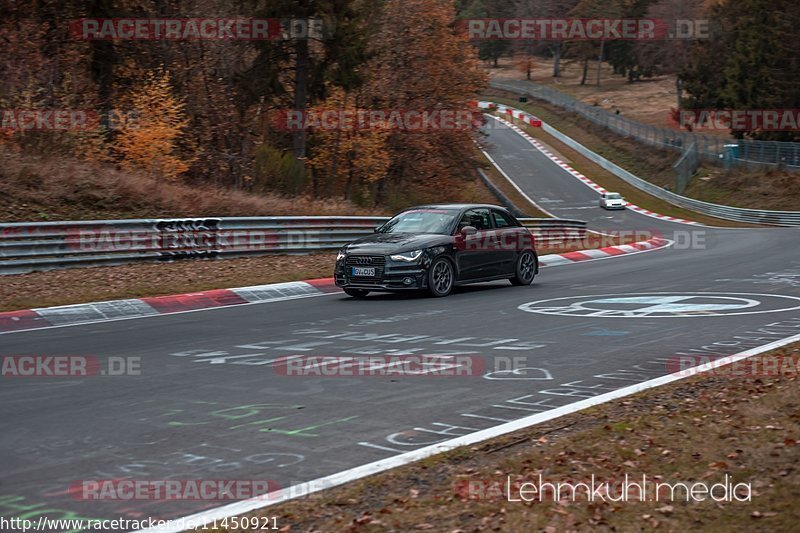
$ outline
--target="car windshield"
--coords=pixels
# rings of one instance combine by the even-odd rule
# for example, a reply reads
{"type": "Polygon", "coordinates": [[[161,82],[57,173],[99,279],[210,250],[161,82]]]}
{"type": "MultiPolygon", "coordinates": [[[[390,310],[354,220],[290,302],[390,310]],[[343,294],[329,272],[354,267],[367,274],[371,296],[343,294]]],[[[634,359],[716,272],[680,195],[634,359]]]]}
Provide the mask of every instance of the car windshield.
{"type": "Polygon", "coordinates": [[[441,234],[449,234],[450,229],[455,219],[458,214],[458,210],[434,209],[416,209],[403,212],[395,217],[385,224],[379,229],[379,233],[418,233],[441,234]]]}
{"type": "Polygon", "coordinates": [[[608,193],[606,196],[607,199],[613,199],[615,200],[622,199],[621,195],[617,193],[608,193]]]}

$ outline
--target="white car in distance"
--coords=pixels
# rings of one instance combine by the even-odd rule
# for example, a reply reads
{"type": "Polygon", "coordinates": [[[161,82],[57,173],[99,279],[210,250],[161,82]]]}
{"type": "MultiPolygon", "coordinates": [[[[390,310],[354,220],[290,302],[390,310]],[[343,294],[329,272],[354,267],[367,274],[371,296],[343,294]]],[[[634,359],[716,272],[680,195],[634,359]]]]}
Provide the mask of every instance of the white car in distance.
{"type": "Polygon", "coordinates": [[[599,203],[600,207],[604,209],[626,209],[626,202],[622,196],[618,193],[614,192],[607,192],[602,194],[599,203]]]}

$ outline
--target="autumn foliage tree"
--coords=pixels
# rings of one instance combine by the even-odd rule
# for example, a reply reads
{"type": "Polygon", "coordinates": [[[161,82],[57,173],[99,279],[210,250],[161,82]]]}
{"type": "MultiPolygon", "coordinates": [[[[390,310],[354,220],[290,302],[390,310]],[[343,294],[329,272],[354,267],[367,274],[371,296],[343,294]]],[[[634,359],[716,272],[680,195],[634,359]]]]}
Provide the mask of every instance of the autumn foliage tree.
{"type": "MultiPolygon", "coordinates": [[[[371,190],[374,185],[385,179],[391,163],[391,156],[388,145],[390,131],[387,124],[373,124],[371,128],[348,127],[331,130],[321,130],[314,132],[312,138],[315,147],[314,154],[309,163],[317,179],[325,184],[324,188],[330,193],[340,194],[346,199],[362,201],[371,197],[371,190]]],[[[312,109],[310,113],[319,114],[328,111],[354,114],[358,112],[356,98],[340,89],[336,89],[332,95],[321,104],[312,109]]]]}
{"type": "MultiPolygon", "coordinates": [[[[393,112],[466,112],[470,101],[475,100],[486,83],[486,75],[479,67],[477,55],[463,33],[456,28],[454,4],[445,0],[386,0],[380,15],[373,23],[370,37],[369,60],[363,69],[364,83],[352,90],[332,89],[330,97],[310,111],[339,110],[348,113],[377,111],[387,117],[393,112]]],[[[468,124],[466,128],[435,125],[426,129],[405,129],[395,124],[371,124],[369,129],[316,129],[311,136],[310,166],[322,192],[369,204],[382,204],[396,207],[446,196],[474,179],[475,157],[474,139],[476,124],[468,124]]]]}
{"type": "Polygon", "coordinates": [[[186,116],[183,101],[174,95],[170,83],[170,74],[166,71],[150,71],[139,86],[135,87],[124,100],[137,117],[135,121],[119,131],[113,146],[121,158],[121,164],[124,168],[139,169],[154,177],[176,180],[189,169],[193,157],[180,153],[179,144],[189,124],[189,120],[186,116]]]}
{"type": "MultiPolygon", "coordinates": [[[[445,0],[386,0],[380,25],[380,32],[373,37],[373,55],[368,67],[370,78],[365,89],[364,105],[373,109],[424,110],[466,110],[469,101],[474,100],[487,83],[487,74],[480,68],[476,55],[465,34],[455,29],[455,4],[445,0]]],[[[376,198],[379,202],[394,194],[400,194],[411,187],[441,192],[449,187],[458,187],[473,175],[475,165],[474,130],[441,128],[423,132],[393,130],[387,142],[391,155],[391,164],[386,178],[377,183],[376,198]]]]}
{"type": "MultiPolygon", "coordinates": [[[[22,3],[6,3],[0,9],[0,110],[7,111],[18,110],[23,111],[61,109],[96,109],[96,85],[92,83],[86,43],[68,39],[66,28],[54,14],[59,9],[55,2],[43,2],[34,9],[22,3]]],[[[33,153],[61,154],[70,156],[93,157],[102,151],[102,138],[89,131],[66,131],[58,132],[12,129],[0,130],[0,145],[33,153]]]]}
{"type": "Polygon", "coordinates": [[[92,131],[4,133],[1,140],[37,153],[55,153],[100,161],[114,160],[124,168],[169,180],[182,179],[228,187],[291,195],[339,196],[366,203],[399,207],[436,196],[445,186],[454,191],[467,182],[474,183],[474,131],[430,131],[423,133],[381,128],[353,131],[287,131],[274,128],[269,121],[272,112],[334,106],[372,110],[460,111],[476,98],[486,81],[474,50],[456,28],[454,2],[448,0],[244,0],[232,3],[221,0],[170,0],[168,8],[156,0],[38,0],[32,3],[12,2],[0,20],[0,105],[5,109],[77,109],[100,115],[102,123],[115,111],[138,112],[138,120],[121,128],[98,128],[92,131]],[[303,40],[286,31],[266,40],[229,39],[136,39],[88,40],[72,34],[70,21],[95,18],[112,19],[175,17],[188,20],[213,15],[223,18],[274,18],[283,21],[313,19],[324,22],[324,30],[303,40]]]}
{"type": "MultiPolygon", "coordinates": [[[[710,38],[697,41],[692,46],[687,64],[679,76],[687,95],[682,106],[693,109],[797,109],[800,105],[800,41],[795,34],[795,29],[800,22],[800,3],[788,0],[773,1],[759,0],[743,0],[735,2],[728,0],[715,5],[710,11],[709,17],[712,33],[710,38]]],[[[800,135],[797,130],[781,131],[735,131],[736,138],[746,136],[761,140],[800,142],[800,135]]]]}

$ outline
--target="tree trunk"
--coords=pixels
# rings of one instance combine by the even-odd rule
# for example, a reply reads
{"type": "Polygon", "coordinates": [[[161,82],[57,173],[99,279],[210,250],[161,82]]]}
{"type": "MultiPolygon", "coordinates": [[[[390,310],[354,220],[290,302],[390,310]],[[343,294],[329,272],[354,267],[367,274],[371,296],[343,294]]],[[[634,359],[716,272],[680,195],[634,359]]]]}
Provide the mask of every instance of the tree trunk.
{"type": "MultiPolygon", "coordinates": [[[[110,114],[113,110],[114,102],[112,102],[114,77],[113,68],[117,60],[113,41],[93,40],[88,43],[91,54],[90,66],[92,78],[97,84],[101,116],[106,117],[111,120],[110,114]]],[[[95,0],[89,4],[89,16],[101,18],[111,18],[113,14],[113,2],[106,0],[95,0]]],[[[113,132],[110,127],[103,132],[107,141],[111,140],[113,132]]]]}
{"type": "MultiPolygon", "coordinates": [[[[309,69],[309,54],[308,41],[304,39],[298,39],[295,44],[296,53],[294,106],[295,110],[305,113],[307,107],[308,97],[309,69]]],[[[304,129],[300,129],[293,133],[293,151],[302,168],[305,168],[306,144],[306,133],[304,129]]],[[[315,194],[316,192],[316,183],[314,183],[315,194]]]]}
{"type": "Polygon", "coordinates": [[[561,66],[560,64],[561,62],[562,46],[560,42],[556,44],[554,54],[553,77],[560,77],[561,73],[561,66]]]}
{"type": "MultiPolygon", "coordinates": [[[[341,128],[338,128],[336,134],[331,172],[331,187],[335,187],[337,179],[342,132],[341,128]]],[[[343,111],[346,111],[347,107],[347,92],[345,92],[343,102],[343,111]]],[[[350,187],[350,179],[348,179],[345,196],[345,199],[348,199],[350,187]]]]}
{"type": "Polygon", "coordinates": [[[581,79],[580,85],[585,85],[587,79],[588,73],[589,64],[589,59],[588,57],[584,59],[583,66],[582,78],[581,79]]]}
{"type": "Polygon", "coordinates": [[[596,85],[600,87],[601,77],[601,71],[604,53],[605,41],[601,40],[600,46],[600,50],[598,58],[597,66],[596,79],[596,85]]]}
{"type": "Polygon", "coordinates": [[[344,200],[352,200],[353,178],[353,166],[351,160],[349,163],[347,182],[345,187],[344,200]]]}

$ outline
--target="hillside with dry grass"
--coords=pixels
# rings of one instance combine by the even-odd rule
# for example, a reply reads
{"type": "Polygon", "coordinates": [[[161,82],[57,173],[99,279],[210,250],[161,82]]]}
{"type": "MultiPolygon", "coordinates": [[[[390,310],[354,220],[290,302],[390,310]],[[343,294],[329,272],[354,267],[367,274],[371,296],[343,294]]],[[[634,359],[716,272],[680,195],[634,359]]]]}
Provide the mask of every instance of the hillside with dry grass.
{"type": "MultiPolygon", "coordinates": [[[[671,119],[670,108],[677,108],[676,74],[661,74],[632,83],[628,81],[626,77],[614,74],[612,66],[604,61],[601,66],[601,84],[596,86],[594,78],[588,83],[581,85],[581,64],[574,60],[564,60],[561,64],[560,77],[553,77],[553,58],[537,57],[532,60],[530,81],[551,87],[573,97],[586,104],[595,106],[611,112],[620,111],[621,115],[649,125],[664,127],[674,127],[675,123],[671,119]]],[[[502,58],[498,63],[498,68],[489,69],[490,76],[497,81],[527,79],[527,73],[519,68],[518,61],[511,58],[502,58]]],[[[710,131],[710,134],[726,135],[726,133],[710,131]]],[[[596,74],[596,64],[592,73],[596,74]]]]}
{"type": "MultiPolygon", "coordinates": [[[[308,215],[386,215],[403,206],[365,207],[337,198],[311,198],[307,196],[290,197],[267,193],[255,193],[206,185],[162,181],[134,172],[119,170],[112,165],[91,163],[62,157],[32,156],[3,150],[0,154],[0,181],[4,190],[0,200],[0,221],[94,220],[101,219],[144,218],[308,215]]],[[[439,192],[437,199],[422,192],[397,201],[403,203],[442,201],[489,202],[496,203],[496,199],[476,178],[463,180],[462,186],[439,192]]]]}

